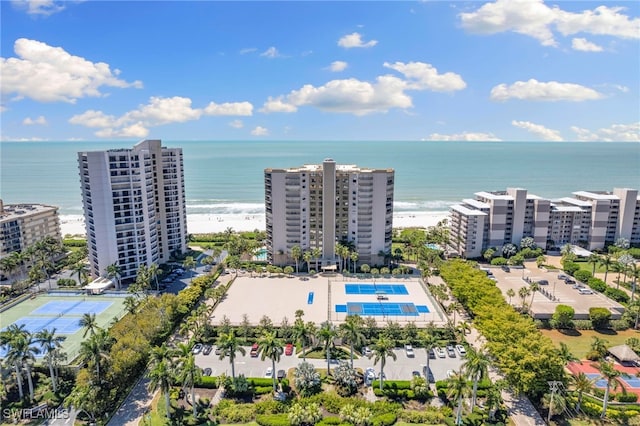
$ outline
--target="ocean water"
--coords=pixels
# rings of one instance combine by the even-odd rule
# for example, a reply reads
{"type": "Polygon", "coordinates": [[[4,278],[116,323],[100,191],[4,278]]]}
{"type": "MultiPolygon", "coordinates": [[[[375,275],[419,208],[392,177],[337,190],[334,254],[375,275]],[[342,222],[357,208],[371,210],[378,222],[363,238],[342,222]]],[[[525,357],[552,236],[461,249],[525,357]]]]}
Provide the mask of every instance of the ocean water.
{"type": "MultiPolygon", "coordinates": [[[[319,162],[331,157],[340,164],[356,164],[362,167],[393,168],[396,176],[394,208],[396,212],[447,211],[449,206],[480,191],[503,190],[507,187],[522,187],[539,196],[553,198],[568,196],[576,190],[611,190],[615,187],[640,188],[640,143],[506,142],[329,141],[163,141],[163,146],[182,147],[184,156],[187,214],[230,214],[247,215],[264,213],[263,170],[268,167],[292,167],[319,162]]],[[[82,214],[79,178],[76,156],[78,151],[131,147],[132,142],[0,142],[0,197],[6,203],[30,202],[58,205],[62,215],[82,214]]]]}

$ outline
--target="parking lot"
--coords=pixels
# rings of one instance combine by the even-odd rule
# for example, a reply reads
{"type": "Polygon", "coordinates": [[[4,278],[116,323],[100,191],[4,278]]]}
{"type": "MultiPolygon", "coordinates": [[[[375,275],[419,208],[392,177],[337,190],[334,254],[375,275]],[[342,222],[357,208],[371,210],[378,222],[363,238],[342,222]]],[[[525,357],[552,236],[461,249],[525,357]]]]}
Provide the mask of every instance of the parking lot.
{"type": "MultiPolygon", "coordinates": [[[[408,357],[403,349],[394,349],[397,359],[387,358],[384,372],[387,379],[394,380],[411,380],[413,370],[423,372],[423,367],[427,361],[426,351],[422,348],[414,348],[415,357],[408,357]]],[[[236,375],[243,374],[247,377],[264,377],[266,371],[271,365],[271,359],[260,360],[260,357],[250,357],[250,347],[245,347],[246,355],[238,353],[235,363],[235,369],[236,375]]],[[[231,369],[228,357],[221,360],[214,350],[209,355],[205,355],[201,352],[196,355],[196,364],[202,368],[211,368],[213,376],[218,376],[222,374],[231,375],[231,369]]],[[[465,360],[457,352],[455,358],[450,357],[430,359],[430,368],[435,380],[445,380],[448,370],[458,371],[465,360]]],[[[295,367],[302,362],[302,358],[294,354],[290,356],[282,355],[280,362],[276,364],[276,371],[281,369],[287,371],[295,367]]],[[[360,368],[364,371],[371,366],[379,374],[381,364],[374,365],[373,358],[361,357],[354,360],[354,367],[360,368]]],[[[317,368],[327,368],[326,360],[316,359],[308,359],[306,360],[317,368]]],[[[335,367],[338,362],[334,360],[330,366],[335,367]]]]}
{"type": "MultiPolygon", "coordinates": [[[[573,283],[567,284],[564,279],[558,277],[562,271],[549,271],[537,267],[536,262],[526,262],[523,269],[512,268],[507,272],[498,267],[489,268],[495,277],[497,286],[502,292],[505,300],[509,301],[508,290],[513,289],[516,295],[511,298],[511,304],[517,307],[522,305],[522,300],[518,294],[520,288],[527,286],[534,282],[547,281],[546,285],[540,285],[540,291],[536,292],[531,307],[532,317],[539,319],[547,319],[552,317],[557,305],[562,304],[570,306],[575,309],[575,319],[589,319],[589,308],[594,307],[601,307],[609,309],[612,313],[612,319],[619,319],[624,311],[624,307],[618,303],[597,292],[589,293],[587,284],[573,283]]],[[[532,298],[531,294],[525,301],[530,305],[532,298]]]]}

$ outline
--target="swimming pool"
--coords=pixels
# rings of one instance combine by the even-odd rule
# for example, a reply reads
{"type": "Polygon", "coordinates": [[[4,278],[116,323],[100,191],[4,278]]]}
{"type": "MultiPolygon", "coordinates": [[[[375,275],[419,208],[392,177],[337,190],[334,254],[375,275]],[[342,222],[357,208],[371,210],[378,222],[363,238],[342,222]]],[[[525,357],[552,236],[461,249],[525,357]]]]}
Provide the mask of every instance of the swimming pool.
{"type": "Polygon", "coordinates": [[[254,256],[254,260],[259,261],[266,261],[267,259],[267,253],[268,253],[267,249],[263,249],[265,248],[258,250],[254,256]]]}
{"type": "Polygon", "coordinates": [[[373,316],[417,316],[423,313],[429,313],[430,311],[426,305],[416,305],[412,303],[400,303],[386,302],[382,303],[370,302],[350,302],[345,305],[335,305],[335,313],[345,313],[348,315],[373,316]]]}
{"type": "Polygon", "coordinates": [[[356,294],[369,295],[380,294],[403,295],[408,295],[409,293],[405,285],[399,284],[390,284],[388,283],[382,284],[349,283],[351,284],[345,284],[345,294],[356,294]]]}

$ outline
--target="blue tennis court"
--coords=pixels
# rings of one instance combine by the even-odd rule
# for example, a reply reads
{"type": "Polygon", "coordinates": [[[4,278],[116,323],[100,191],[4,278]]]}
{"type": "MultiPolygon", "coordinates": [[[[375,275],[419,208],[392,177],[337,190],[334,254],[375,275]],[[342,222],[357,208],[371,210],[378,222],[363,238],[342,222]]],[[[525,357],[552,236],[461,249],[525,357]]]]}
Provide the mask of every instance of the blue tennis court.
{"type": "Polygon", "coordinates": [[[31,315],[57,315],[61,314],[68,315],[83,315],[87,313],[93,313],[97,315],[101,313],[111,306],[113,302],[99,301],[88,301],[82,300],[78,301],[63,300],[59,301],[51,301],[43,305],[37,309],[31,312],[31,315]]]}
{"type": "Polygon", "coordinates": [[[347,313],[347,315],[376,316],[418,316],[420,312],[426,310],[427,313],[429,309],[425,306],[421,306],[422,309],[418,310],[418,307],[412,303],[375,303],[357,302],[355,303],[348,303],[345,305],[335,305],[335,312],[340,313],[347,313]]]}
{"type": "Polygon", "coordinates": [[[56,334],[75,334],[81,327],[79,323],[79,318],[75,317],[24,317],[16,321],[14,324],[23,325],[27,331],[33,334],[45,329],[51,329],[56,328],[56,334]]]}
{"type": "MultiPolygon", "coordinates": [[[[632,388],[640,388],[640,378],[625,374],[619,377],[625,383],[625,387],[632,388]]],[[[597,379],[594,384],[597,388],[606,388],[607,383],[606,379],[602,379],[601,374],[595,373],[584,373],[590,380],[597,379]]]]}
{"type": "Polygon", "coordinates": [[[308,294],[308,298],[307,303],[309,304],[313,304],[314,296],[314,292],[309,292],[308,294]]]}
{"type": "Polygon", "coordinates": [[[409,295],[408,291],[404,284],[374,284],[352,283],[350,284],[345,284],[345,290],[346,294],[356,294],[371,295],[378,294],[401,295],[409,295]]]}

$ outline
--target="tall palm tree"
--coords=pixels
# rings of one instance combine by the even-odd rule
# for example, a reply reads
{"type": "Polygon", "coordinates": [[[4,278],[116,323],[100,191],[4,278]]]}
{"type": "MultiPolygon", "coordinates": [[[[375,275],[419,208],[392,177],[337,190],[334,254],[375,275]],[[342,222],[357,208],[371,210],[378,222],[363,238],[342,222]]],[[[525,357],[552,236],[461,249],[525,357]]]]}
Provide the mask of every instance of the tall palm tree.
{"type": "Polygon", "coordinates": [[[52,389],[55,394],[57,391],[57,382],[54,367],[56,352],[60,350],[62,346],[62,342],[67,338],[63,336],[56,335],[56,327],[50,330],[44,329],[35,334],[36,342],[40,343],[40,345],[45,355],[44,356],[49,368],[50,375],[51,379],[52,389]]]}
{"type": "Polygon", "coordinates": [[[604,281],[607,282],[607,278],[610,268],[613,264],[615,262],[611,255],[607,254],[605,255],[600,257],[599,261],[599,265],[604,267],[605,269],[604,281]]]}
{"type": "Polygon", "coordinates": [[[353,368],[354,354],[354,346],[364,346],[366,339],[363,332],[364,322],[362,318],[358,315],[349,315],[345,322],[340,325],[340,333],[345,341],[350,344],[350,352],[351,368],[353,368]]]}
{"type": "Polygon", "coordinates": [[[315,264],[316,264],[315,270],[318,271],[318,263],[322,255],[322,249],[321,249],[317,247],[312,249],[312,255],[315,260],[315,264]]]}
{"type": "Polygon", "coordinates": [[[311,269],[310,264],[312,257],[312,252],[308,250],[304,252],[302,256],[303,261],[307,264],[307,271],[308,273],[311,269]]]}
{"type": "Polygon", "coordinates": [[[574,390],[578,395],[577,403],[575,408],[577,412],[580,412],[581,408],[583,393],[589,393],[592,389],[597,378],[590,379],[585,373],[581,372],[576,375],[570,376],[570,382],[574,390]]]}
{"type": "Polygon", "coordinates": [[[0,271],[6,273],[8,278],[10,278],[18,268],[18,264],[16,262],[15,258],[11,256],[6,256],[0,259],[0,271]]]}
{"type": "Polygon", "coordinates": [[[301,318],[297,318],[294,322],[292,333],[293,333],[293,339],[301,344],[303,352],[303,361],[306,361],[306,349],[307,345],[311,340],[315,334],[315,324],[312,322],[303,323],[305,322],[301,318]]]}
{"type": "Polygon", "coordinates": [[[302,256],[302,250],[300,246],[299,245],[295,245],[290,249],[291,253],[291,257],[294,259],[296,267],[296,275],[299,271],[299,261],[302,256]]]}
{"type": "Polygon", "coordinates": [[[0,346],[7,347],[6,362],[14,368],[16,376],[16,381],[18,388],[19,396],[21,400],[24,398],[23,383],[23,368],[21,355],[19,347],[23,344],[19,341],[27,339],[29,332],[26,330],[24,325],[11,324],[6,330],[0,332],[0,346]]]}
{"type": "Polygon", "coordinates": [[[471,410],[475,408],[477,394],[478,382],[488,374],[488,369],[491,363],[491,361],[487,353],[482,348],[478,351],[470,345],[467,350],[465,363],[462,366],[462,371],[465,371],[468,377],[473,381],[473,385],[471,406],[471,410]]]}
{"type": "Polygon", "coordinates": [[[244,356],[246,354],[246,350],[241,346],[235,334],[234,330],[232,330],[228,333],[221,334],[217,342],[218,348],[222,350],[219,359],[221,360],[228,356],[231,366],[232,378],[236,379],[235,378],[235,359],[238,352],[244,356]]]}
{"type": "Polygon", "coordinates": [[[82,261],[77,263],[72,267],[72,272],[77,274],[79,286],[84,286],[87,278],[87,268],[86,264],[82,261]]]}
{"type": "Polygon", "coordinates": [[[530,289],[531,291],[531,298],[530,307],[534,306],[533,305],[534,298],[536,293],[540,288],[540,286],[537,282],[533,282],[530,289]]]}
{"type": "Polygon", "coordinates": [[[81,342],[79,354],[82,362],[95,366],[96,376],[96,382],[101,383],[101,369],[100,367],[102,362],[109,359],[109,350],[112,343],[112,338],[108,335],[107,330],[99,329],[99,331],[88,339],[81,342]]]}
{"type": "Polygon", "coordinates": [[[100,329],[97,323],[96,314],[94,313],[85,313],[79,321],[79,325],[84,329],[83,338],[86,337],[87,333],[88,333],[92,336],[96,335],[96,331],[100,329]]]}
{"type": "Polygon", "coordinates": [[[190,279],[192,279],[193,278],[192,271],[195,266],[196,266],[196,262],[192,256],[187,256],[183,263],[183,267],[184,267],[186,271],[190,273],[190,279]]]}
{"type": "Polygon", "coordinates": [[[197,413],[197,402],[195,399],[195,385],[202,376],[202,370],[195,364],[195,357],[192,351],[189,351],[188,355],[180,359],[180,363],[178,368],[179,372],[179,379],[182,383],[183,387],[190,387],[191,402],[193,409],[193,416],[196,417],[197,413]]]}
{"type": "Polygon", "coordinates": [[[164,395],[166,415],[169,419],[171,417],[170,408],[170,396],[171,382],[173,376],[169,361],[163,359],[163,360],[152,364],[147,375],[150,380],[148,387],[149,391],[154,391],[159,387],[162,395],[164,395]]]}
{"type": "Polygon", "coordinates": [[[513,298],[516,294],[514,289],[510,288],[509,288],[506,293],[506,294],[509,298],[509,305],[511,305],[512,296],[513,298]]]}
{"type": "Polygon", "coordinates": [[[156,291],[159,291],[159,286],[158,277],[160,270],[159,266],[155,263],[153,263],[148,267],[147,271],[150,280],[154,281],[156,285],[156,291]]]}
{"type": "Polygon", "coordinates": [[[337,332],[334,325],[328,321],[324,321],[321,325],[320,329],[318,331],[317,336],[323,346],[326,355],[327,365],[327,374],[330,375],[330,355],[331,349],[334,345],[334,340],[337,336],[337,332]]]}
{"type": "Polygon", "coordinates": [[[350,261],[352,262],[353,266],[353,272],[355,275],[357,268],[357,264],[359,257],[359,255],[357,251],[351,251],[349,255],[350,261]]]}
{"type": "Polygon", "coordinates": [[[600,262],[600,256],[596,254],[591,254],[587,259],[587,263],[593,264],[592,265],[592,276],[595,276],[596,267],[600,262]]]}
{"type": "Polygon", "coordinates": [[[383,390],[384,372],[384,367],[386,363],[386,359],[390,357],[395,361],[397,357],[393,349],[393,342],[387,337],[383,336],[378,339],[374,344],[372,349],[374,358],[374,366],[380,361],[380,390],[383,390]]]}
{"type": "Polygon", "coordinates": [[[7,359],[10,364],[19,365],[20,369],[24,368],[27,374],[28,385],[30,401],[34,401],[34,390],[32,372],[32,366],[35,362],[35,355],[40,354],[40,349],[34,345],[35,341],[33,336],[28,331],[20,329],[14,329],[17,333],[11,343],[10,349],[7,355],[7,359]]]}
{"type": "Polygon", "coordinates": [[[110,278],[116,278],[117,290],[120,290],[121,284],[121,267],[117,264],[119,263],[115,263],[108,265],[106,268],[107,277],[110,278]]]}
{"type": "Polygon", "coordinates": [[[562,361],[566,364],[570,362],[579,362],[580,360],[572,354],[567,344],[563,342],[560,342],[560,347],[557,351],[559,356],[562,361]]]}
{"type": "Polygon", "coordinates": [[[273,391],[275,394],[277,385],[276,378],[276,369],[275,364],[280,361],[283,350],[282,342],[276,337],[276,331],[271,332],[265,332],[258,340],[258,352],[263,361],[268,357],[272,362],[272,369],[273,391]]]}
{"type": "Polygon", "coordinates": [[[437,337],[433,334],[433,330],[430,328],[420,332],[419,337],[420,335],[420,341],[425,349],[427,353],[426,367],[426,371],[427,377],[430,369],[430,359],[429,355],[432,350],[437,347],[438,343],[437,337]]]}
{"type": "Polygon", "coordinates": [[[457,402],[457,406],[455,424],[460,425],[461,423],[463,400],[468,391],[468,385],[467,378],[462,374],[456,374],[449,380],[447,388],[448,388],[447,394],[449,399],[457,402]]]}
{"type": "Polygon", "coordinates": [[[600,362],[592,365],[601,373],[603,379],[606,380],[606,386],[605,393],[603,399],[603,407],[601,415],[601,418],[605,418],[607,409],[610,390],[613,386],[614,391],[619,386],[624,387],[620,379],[622,372],[614,368],[613,362],[605,361],[600,362]]]}

